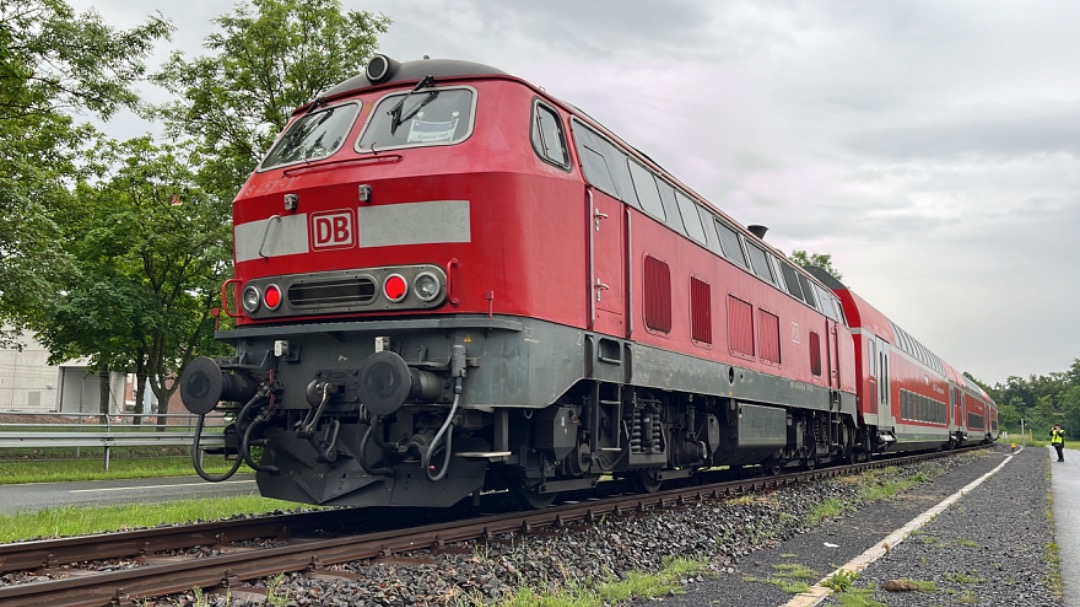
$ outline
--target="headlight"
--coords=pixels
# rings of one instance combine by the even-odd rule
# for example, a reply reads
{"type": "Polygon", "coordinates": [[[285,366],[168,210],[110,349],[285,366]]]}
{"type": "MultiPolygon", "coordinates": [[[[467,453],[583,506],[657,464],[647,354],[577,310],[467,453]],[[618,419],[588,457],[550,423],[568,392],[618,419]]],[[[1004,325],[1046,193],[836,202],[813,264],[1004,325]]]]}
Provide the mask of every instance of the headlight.
{"type": "Polygon", "coordinates": [[[241,298],[241,302],[244,310],[251,314],[255,313],[259,309],[261,297],[260,291],[257,287],[249,285],[243,291],[241,298]]]}
{"type": "Polygon", "coordinates": [[[441,283],[438,277],[429,272],[423,272],[417,276],[414,283],[413,290],[417,297],[423,301],[428,302],[434,300],[441,293],[441,283]]]}

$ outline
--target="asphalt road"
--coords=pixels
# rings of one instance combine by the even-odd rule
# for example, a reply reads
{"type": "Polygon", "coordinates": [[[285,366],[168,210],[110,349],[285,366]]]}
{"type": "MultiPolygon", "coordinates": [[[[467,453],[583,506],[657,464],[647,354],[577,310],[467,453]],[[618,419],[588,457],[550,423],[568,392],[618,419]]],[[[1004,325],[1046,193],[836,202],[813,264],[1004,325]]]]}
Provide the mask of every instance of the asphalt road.
{"type": "Polygon", "coordinates": [[[9,485],[0,485],[0,514],[11,514],[42,509],[48,507],[73,506],[97,506],[197,498],[224,497],[240,495],[258,495],[254,474],[238,474],[229,480],[221,483],[209,483],[195,476],[58,483],[40,483],[9,485]]]}

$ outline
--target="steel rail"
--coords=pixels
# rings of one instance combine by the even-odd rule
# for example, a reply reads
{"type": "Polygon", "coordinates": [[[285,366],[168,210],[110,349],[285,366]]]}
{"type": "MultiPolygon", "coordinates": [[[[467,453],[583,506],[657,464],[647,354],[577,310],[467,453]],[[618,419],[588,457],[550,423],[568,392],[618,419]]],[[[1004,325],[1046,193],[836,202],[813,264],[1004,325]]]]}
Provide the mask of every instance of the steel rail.
{"type": "MultiPolygon", "coordinates": [[[[15,607],[45,604],[84,607],[133,603],[137,600],[187,591],[195,587],[209,588],[221,586],[235,588],[243,581],[295,571],[320,570],[323,566],[382,557],[418,549],[440,550],[448,545],[476,539],[489,539],[505,533],[527,533],[537,529],[565,526],[577,522],[590,522],[604,516],[646,511],[843,475],[860,470],[905,464],[955,454],[959,450],[879,460],[772,477],[762,477],[697,487],[667,490],[651,494],[619,497],[602,501],[561,505],[540,511],[491,515],[466,520],[426,525],[403,530],[383,531],[346,537],[302,541],[281,546],[205,557],[138,568],[0,588],[0,604],[15,607]]],[[[99,541],[108,537],[95,536],[99,541]]]]}

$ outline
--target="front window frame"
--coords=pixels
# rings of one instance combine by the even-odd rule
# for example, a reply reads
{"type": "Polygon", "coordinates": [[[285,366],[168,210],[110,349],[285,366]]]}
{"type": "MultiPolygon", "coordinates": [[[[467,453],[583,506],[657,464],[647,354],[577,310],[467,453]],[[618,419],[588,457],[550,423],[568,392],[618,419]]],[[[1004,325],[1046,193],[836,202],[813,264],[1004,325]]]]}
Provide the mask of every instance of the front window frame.
{"type": "Polygon", "coordinates": [[[286,127],[278,136],[260,162],[256,172],[261,172],[299,165],[324,161],[332,157],[344,148],[345,144],[356,125],[357,120],[362,113],[364,104],[361,99],[351,99],[340,103],[332,104],[310,110],[289,123],[286,127]],[[299,123],[307,118],[327,111],[340,109],[349,105],[356,105],[356,111],[336,148],[326,154],[315,159],[310,158],[268,165],[266,163],[284,139],[299,123]]]}
{"type": "MultiPolygon", "coordinates": [[[[446,86],[435,86],[423,89],[414,93],[418,97],[435,90],[442,92],[457,90],[465,90],[470,92],[472,96],[468,114],[468,127],[459,139],[452,139],[448,141],[430,142],[420,142],[383,146],[376,141],[374,151],[369,147],[360,147],[362,142],[383,102],[392,97],[399,97],[403,95],[409,95],[411,90],[406,88],[389,91],[371,103],[371,109],[368,113],[356,139],[353,148],[358,154],[377,154],[385,151],[407,149],[457,145],[466,141],[471,137],[475,129],[476,112],[479,93],[475,87],[466,85],[448,85],[446,86]]],[[[405,128],[407,124],[403,123],[398,128],[405,128]]]]}

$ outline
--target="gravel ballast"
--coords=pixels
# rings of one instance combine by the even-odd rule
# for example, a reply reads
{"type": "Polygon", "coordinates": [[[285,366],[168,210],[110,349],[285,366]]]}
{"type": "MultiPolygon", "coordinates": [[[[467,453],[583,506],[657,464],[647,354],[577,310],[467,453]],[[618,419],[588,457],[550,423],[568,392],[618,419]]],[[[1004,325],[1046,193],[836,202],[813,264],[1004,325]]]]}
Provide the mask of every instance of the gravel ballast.
{"type": "MultiPolygon", "coordinates": [[[[528,536],[510,535],[439,554],[420,551],[392,559],[347,564],[330,568],[351,574],[350,579],[288,574],[269,582],[278,605],[370,605],[375,606],[484,605],[507,599],[519,588],[556,589],[577,588],[619,578],[629,571],[655,572],[666,559],[684,557],[705,562],[705,571],[682,578],[686,593],[642,599],[676,607],[705,606],[773,607],[789,600],[795,591],[781,587],[783,581],[814,582],[1001,462],[1007,450],[956,456],[877,472],[880,482],[915,477],[928,479],[895,498],[861,505],[859,512],[843,514],[812,529],[804,529],[804,516],[823,503],[858,504],[866,477],[847,477],[788,487],[768,493],[604,519],[590,526],[549,530],[528,536]]],[[[902,543],[856,581],[857,588],[899,577],[936,581],[939,591],[887,595],[878,589],[875,598],[889,605],[952,605],[974,593],[977,602],[985,584],[989,599],[979,605],[1056,605],[1052,589],[1045,582],[1056,570],[1043,559],[1051,534],[1047,517],[1047,457],[1040,450],[1029,450],[932,523],[938,524],[954,511],[968,514],[970,527],[957,523],[954,532],[929,530],[902,543]],[[1013,529],[1004,530],[975,511],[983,506],[1011,512],[1013,529]],[[950,571],[969,572],[968,560],[983,573],[948,576],[950,571]],[[1027,598],[1016,604],[1012,599],[1021,588],[1027,598]],[[937,536],[942,545],[917,540],[937,536]],[[910,550],[916,566],[903,557],[910,550]],[[999,582],[969,581],[965,576],[999,582]]],[[[229,597],[213,595],[201,598],[204,605],[264,604],[265,599],[234,593],[229,597]]],[[[191,594],[166,599],[158,604],[183,604],[196,598],[191,594]]]]}

